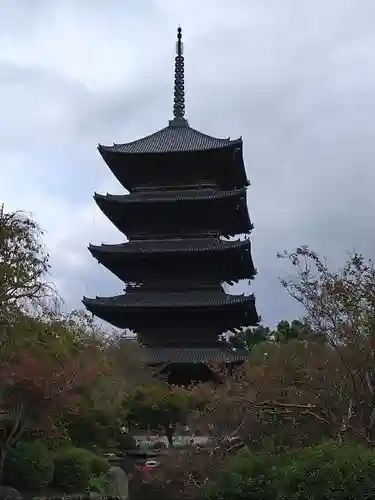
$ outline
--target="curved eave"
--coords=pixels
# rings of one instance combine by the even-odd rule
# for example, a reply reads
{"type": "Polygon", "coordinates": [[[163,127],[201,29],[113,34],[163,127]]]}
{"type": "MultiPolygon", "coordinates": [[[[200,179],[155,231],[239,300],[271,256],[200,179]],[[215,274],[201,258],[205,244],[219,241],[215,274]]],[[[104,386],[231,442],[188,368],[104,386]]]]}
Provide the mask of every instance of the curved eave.
{"type": "Polygon", "coordinates": [[[230,147],[235,147],[242,144],[242,137],[232,140],[229,138],[218,138],[203,133],[187,125],[182,127],[174,127],[169,126],[159,130],[152,134],[127,143],[113,143],[112,146],[100,144],[98,144],[98,149],[101,155],[106,154],[137,155],[148,155],[176,153],[203,152],[218,150],[230,147]]]}
{"type": "Polygon", "coordinates": [[[142,249],[138,242],[133,242],[116,245],[89,245],[88,249],[96,261],[124,282],[138,280],[142,281],[149,276],[167,276],[171,271],[175,279],[186,279],[186,266],[188,262],[203,273],[210,276],[214,273],[221,281],[230,282],[246,279],[250,280],[255,277],[256,271],[252,257],[250,240],[241,241],[225,242],[235,244],[230,246],[206,246],[206,248],[180,248],[176,247],[164,248],[147,247],[142,249]],[[171,270],[171,265],[180,270],[178,276],[171,270]],[[228,263],[228,268],[225,263],[228,263]]]}
{"type": "Polygon", "coordinates": [[[218,147],[219,146],[203,149],[192,149],[180,151],[179,150],[161,151],[133,152],[129,152],[123,151],[116,149],[119,145],[114,144],[111,146],[98,143],[97,145],[97,149],[101,156],[106,162],[106,155],[121,155],[121,157],[142,155],[141,156],[153,155],[151,156],[159,155],[174,154],[179,153],[179,154],[202,153],[211,152],[240,147],[242,151],[243,140],[242,136],[237,139],[233,140],[229,140],[229,142],[218,147]]]}
{"type": "Polygon", "coordinates": [[[94,192],[93,198],[100,207],[103,203],[128,204],[143,204],[164,203],[208,201],[241,197],[246,198],[246,188],[241,188],[228,191],[203,190],[185,190],[169,192],[139,193],[133,193],[126,195],[112,195],[107,193],[105,195],[94,192]]]}
{"type": "Polygon", "coordinates": [[[229,302],[224,303],[208,304],[203,301],[193,304],[172,303],[166,299],[163,303],[148,303],[139,299],[138,304],[131,303],[125,304],[124,295],[116,297],[98,297],[94,299],[83,297],[82,302],[89,312],[118,328],[128,328],[137,332],[147,322],[152,324],[162,318],[164,322],[168,323],[168,318],[170,314],[176,318],[176,314],[181,317],[182,322],[187,315],[190,321],[197,321],[200,325],[203,317],[208,318],[224,331],[243,326],[255,326],[260,322],[256,309],[254,296],[237,296],[229,302]]]}
{"type": "Polygon", "coordinates": [[[235,240],[231,241],[221,240],[217,243],[198,244],[201,242],[171,241],[169,245],[158,246],[157,240],[153,245],[145,243],[143,247],[141,243],[131,242],[111,245],[107,244],[95,245],[89,244],[88,249],[95,259],[100,260],[103,256],[112,258],[114,256],[122,257],[128,255],[154,255],[156,256],[168,254],[183,254],[215,252],[215,253],[226,252],[239,249],[251,253],[251,243],[249,239],[243,240],[235,240]]]}
{"type": "MultiPolygon", "coordinates": [[[[157,301],[154,303],[140,300],[127,303],[126,294],[118,296],[110,297],[98,297],[94,298],[83,297],[82,302],[86,308],[95,314],[101,310],[116,312],[122,311],[133,311],[138,312],[141,310],[155,310],[175,308],[178,309],[210,309],[223,310],[233,308],[245,309],[249,306],[253,307],[255,312],[255,298],[253,294],[247,295],[231,295],[223,294],[226,299],[219,301],[204,301],[202,298],[197,300],[183,303],[178,301],[174,302],[167,296],[164,301],[157,301]]],[[[141,291],[139,296],[142,297],[141,291]]]]}

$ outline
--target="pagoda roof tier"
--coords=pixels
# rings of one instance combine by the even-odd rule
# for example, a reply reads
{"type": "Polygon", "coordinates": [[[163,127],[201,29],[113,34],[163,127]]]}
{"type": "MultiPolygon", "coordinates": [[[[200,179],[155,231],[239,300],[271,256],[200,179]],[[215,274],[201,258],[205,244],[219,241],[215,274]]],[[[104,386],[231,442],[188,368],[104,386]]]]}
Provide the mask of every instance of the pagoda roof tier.
{"type": "Polygon", "coordinates": [[[140,154],[128,153],[121,153],[114,147],[99,146],[98,150],[111,171],[125,189],[131,192],[137,189],[141,190],[147,188],[162,186],[202,185],[207,184],[216,185],[223,189],[230,189],[243,187],[249,185],[243,158],[243,144],[241,140],[227,142],[229,143],[218,148],[199,151],[190,150],[181,152],[175,151],[167,153],[146,153],[140,154]]]}
{"type": "Polygon", "coordinates": [[[225,235],[231,234],[248,233],[252,228],[246,202],[246,188],[224,191],[203,188],[171,191],[159,191],[132,193],[128,195],[102,195],[95,193],[94,197],[97,204],[102,211],[121,232],[130,238],[135,237],[158,235],[177,235],[197,232],[197,228],[204,232],[217,231],[225,235]]]}
{"type": "Polygon", "coordinates": [[[206,326],[211,328],[215,326],[223,332],[241,326],[255,326],[259,320],[255,306],[255,299],[253,295],[228,295],[221,289],[203,289],[176,292],[146,291],[141,289],[117,296],[111,297],[97,297],[93,299],[84,297],[82,301],[86,308],[95,315],[117,327],[140,331],[143,327],[148,327],[153,324],[159,329],[164,323],[170,327],[188,323],[206,326]]]}
{"type": "Polygon", "coordinates": [[[90,245],[89,250],[96,259],[110,271],[123,281],[143,281],[167,276],[184,277],[191,279],[197,277],[214,277],[222,281],[245,279],[252,279],[256,273],[251,254],[251,245],[250,240],[239,240],[227,241],[216,238],[205,238],[185,239],[181,239],[135,241],[114,245],[107,245],[103,244],[100,246],[90,245]]]}
{"type": "Polygon", "coordinates": [[[162,293],[158,291],[132,291],[134,292],[110,297],[97,297],[94,299],[84,297],[83,302],[86,306],[101,308],[122,309],[127,309],[131,308],[144,309],[157,308],[155,309],[174,308],[200,308],[209,307],[235,306],[244,304],[255,301],[253,295],[230,295],[220,290],[200,289],[195,291],[162,293]]]}
{"type": "Polygon", "coordinates": [[[218,252],[224,252],[229,250],[241,248],[250,251],[250,239],[245,239],[227,240],[215,238],[176,238],[164,240],[152,240],[134,241],[118,244],[89,245],[89,249],[95,258],[99,259],[106,254],[112,255],[133,254],[159,254],[169,254],[218,252]]]}
{"type": "Polygon", "coordinates": [[[145,362],[151,364],[180,363],[231,363],[245,361],[248,357],[248,351],[243,350],[239,351],[235,351],[223,346],[224,347],[210,348],[141,348],[141,355],[145,362]]]}
{"type": "Polygon", "coordinates": [[[101,154],[106,153],[137,154],[146,154],[184,152],[191,152],[206,151],[214,149],[219,149],[242,144],[242,137],[232,141],[230,138],[217,138],[203,133],[189,126],[187,120],[183,119],[179,120],[172,120],[167,127],[162,128],[156,132],[131,142],[120,144],[114,144],[111,146],[98,145],[98,149],[101,154]]]}

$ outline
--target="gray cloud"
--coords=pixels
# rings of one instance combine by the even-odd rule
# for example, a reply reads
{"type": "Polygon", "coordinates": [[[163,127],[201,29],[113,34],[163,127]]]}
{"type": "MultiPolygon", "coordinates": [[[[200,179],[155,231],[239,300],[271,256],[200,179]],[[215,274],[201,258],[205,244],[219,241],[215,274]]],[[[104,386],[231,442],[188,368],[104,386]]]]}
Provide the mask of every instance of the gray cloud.
{"type": "Polygon", "coordinates": [[[70,308],[79,305],[80,296],[121,292],[122,284],[94,262],[86,249],[88,242],[121,241],[121,236],[94,207],[92,191],[122,192],[96,151],[96,143],[128,142],[163,127],[171,116],[175,27],[180,23],[184,31],[186,65],[187,111],[190,125],[214,136],[243,136],[248,173],[252,184],[249,190],[249,207],[256,227],[253,233],[254,257],[259,273],[253,285],[264,322],[273,325],[281,318],[293,318],[301,312],[278,284],[277,276],[285,272],[285,266],[275,257],[278,251],[306,243],[329,257],[334,265],[342,263],[346,251],[355,248],[370,256],[375,252],[372,217],[375,208],[372,193],[375,178],[374,159],[375,5],[372,0],[305,0],[206,1],[142,0],[131,2],[87,0],[5,1],[0,5],[0,198],[9,209],[20,208],[32,211],[46,230],[46,239],[51,254],[53,275],[70,308]]]}

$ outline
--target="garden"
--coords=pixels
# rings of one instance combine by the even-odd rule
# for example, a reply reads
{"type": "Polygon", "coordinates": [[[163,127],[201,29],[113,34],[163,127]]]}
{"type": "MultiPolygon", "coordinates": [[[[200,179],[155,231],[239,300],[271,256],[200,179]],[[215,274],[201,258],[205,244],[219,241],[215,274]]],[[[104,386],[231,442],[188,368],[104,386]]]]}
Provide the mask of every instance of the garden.
{"type": "Polygon", "coordinates": [[[56,497],[95,494],[98,498],[115,496],[137,500],[174,499],[238,500],[243,499],[296,499],[336,500],[369,499],[375,496],[375,269],[371,261],[358,254],[350,255],[342,268],[333,271],[326,262],[306,247],[280,255],[291,268],[291,273],[280,283],[303,307],[305,314],[301,320],[281,321],[274,330],[261,325],[254,329],[237,331],[228,341],[231,347],[248,349],[248,361],[234,373],[226,373],[217,365],[220,384],[201,384],[186,388],[169,386],[142,366],[137,344],[99,326],[83,311],[68,311],[49,276],[49,260],[40,229],[32,218],[21,212],[8,213],[1,209],[0,217],[0,498],[56,497]],[[155,445],[153,453],[160,465],[147,473],[129,458],[132,452],[143,453],[133,436],[148,433],[166,436],[169,446],[155,445]],[[209,436],[208,445],[173,446],[181,427],[188,428],[191,436],[209,436]]]}

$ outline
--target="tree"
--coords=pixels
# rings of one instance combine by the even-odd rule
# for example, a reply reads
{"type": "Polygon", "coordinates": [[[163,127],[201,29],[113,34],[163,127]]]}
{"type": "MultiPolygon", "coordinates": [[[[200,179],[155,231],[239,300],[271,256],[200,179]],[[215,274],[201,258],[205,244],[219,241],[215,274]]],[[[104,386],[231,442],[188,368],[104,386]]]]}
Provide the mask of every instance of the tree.
{"type": "Polygon", "coordinates": [[[272,333],[269,327],[267,327],[260,325],[254,328],[247,328],[241,331],[230,337],[229,342],[232,346],[238,349],[245,349],[250,350],[256,345],[262,342],[268,341],[272,339],[272,333]]]}
{"type": "MultiPolygon", "coordinates": [[[[137,373],[142,371],[141,363],[132,357],[133,351],[127,353],[125,348],[119,353],[121,344],[120,339],[111,337],[101,338],[101,332],[97,332],[95,338],[99,338],[103,357],[101,375],[97,378],[95,386],[87,386],[81,389],[79,407],[67,408],[63,416],[63,424],[75,445],[84,447],[117,448],[124,438],[122,430],[125,421],[123,404],[126,392],[132,388],[132,384],[141,382],[137,373]]],[[[89,326],[91,333],[93,327],[89,326]]]]}
{"type": "Polygon", "coordinates": [[[189,406],[189,393],[185,389],[179,388],[171,388],[160,382],[150,386],[143,386],[139,387],[129,394],[125,401],[124,405],[126,413],[126,421],[131,425],[145,431],[150,430],[163,430],[167,437],[170,446],[173,447],[173,438],[174,430],[177,424],[181,424],[185,422],[189,406]]]}
{"type": "Polygon", "coordinates": [[[283,320],[278,323],[276,330],[271,333],[271,338],[276,342],[287,342],[294,339],[314,341],[324,341],[324,337],[323,337],[312,330],[311,326],[300,320],[294,320],[290,323],[288,320],[283,320]]]}
{"type": "Polygon", "coordinates": [[[30,317],[20,313],[12,328],[7,330],[8,337],[1,352],[0,367],[0,471],[7,453],[22,436],[26,432],[49,433],[55,431],[63,412],[67,407],[71,409],[78,408],[82,392],[88,387],[95,387],[94,381],[102,375],[104,368],[102,360],[102,352],[98,343],[91,341],[84,335],[80,324],[70,315],[63,321],[62,317],[40,318],[30,317]]]}
{"type": "Polygon", "coordinates": [[[305,320],[312,330],[324,338],[340,362],[339,368],[345,390],[337,388],[335,395],[341,402],[340,407],[344,406],[345,410],[341,416],[342,426],[345,431],[351,430],[371,443],[375,440],[375,375],[373,366],[375,355],[375,267],[371,260],[366,261],[362,255],[357,253],[350,254],[343,268],[336,270],[330,270],[326,259],[322,259],[314,252],[305,247],[299,247],[293,252],[285,252],[279,257],[288,259],[294,269],[294,276],[282,280],[283,285],[292,297],[296,299],[304,308],[306,312],[305,320]]]}
{"type": "Polygon", "coordinates": [[[34,220],[23,212],[5,213],[4,207],[0,207],[0,324],[3,324],[11,319],[11,312],[16,308],[29,312],[51,303],[51,300],[56,300],[56,293],[52,285],[47,279],[49,268],[48,256],[41,241],[42,231],[34,220]]]}
{"type": "Polygon", "coordinates": [[[291,323],[286,320],[282,320],[277,325],[276,329],[272,330],[268,327],[261,325],[254,328],[248,328],[230,337],[229,342],[232,346],[238,349],[246,349],[250,351],[259,344],[263,342],[287,342],[294,339],[307,340],[318,340],[319,336],[314,334],[310,326],[299,320],[293,320],[291,323]]]}
{"type": "Polygon", "coordinates": [[[132,392],[133,388],[143,385],[155,385],[155,378],[150,370],[142,361],[141,349],[138,342],[114,335],[107,340],[107,349],[108,355],[116,369],[123,382],[126,386],[126,391],[132,392]]]}

